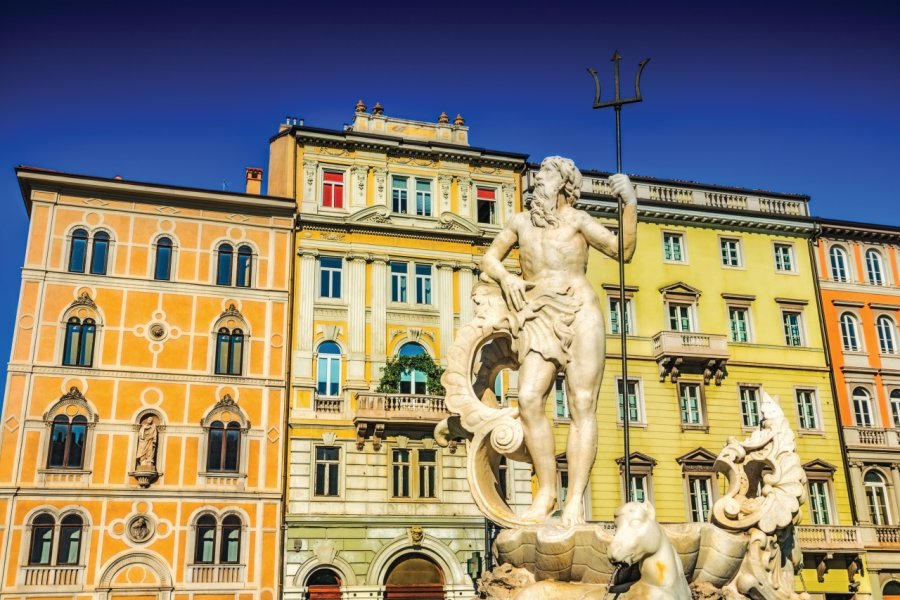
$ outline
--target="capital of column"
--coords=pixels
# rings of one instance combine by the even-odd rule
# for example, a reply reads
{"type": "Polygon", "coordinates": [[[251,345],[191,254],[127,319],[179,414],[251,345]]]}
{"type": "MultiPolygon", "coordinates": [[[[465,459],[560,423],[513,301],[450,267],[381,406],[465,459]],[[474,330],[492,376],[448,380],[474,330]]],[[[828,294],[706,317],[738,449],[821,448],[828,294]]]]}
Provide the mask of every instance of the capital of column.
{"type": "Polygon", "coordinates": [[[369,261],[371,257],[367,254],[359,253],[348,253],[345,257],[348,262],[359,261],[369,261]]]}
{"type": "Polygon", "coordinates": [[[466,271],[473,272],[477,269],[477,266],[473,263],[458,263],[456,267],[460,270],[466,271]]]}
{"type": "Polygon", "coordinates": [[[316,258],[319,254],[318,250],[311,248],[297,248],[297,255],[303,258],[316,258]]]}
{"type": "Polygon", "coordinates": [[[860,470],[864,467],[864,463],[861,461],[855,460],[852,460],[848,461],[849,466],[854,469],[860,469],[860,470]]]}
{"type": "Polygon", "coordinates": [[[459,264],[454,262],[440,262],[435,264],[437,268],[443,270],[448,270],[453,271],[459,269],[459,264]]]}
{"type": "Polygon", "coordinates": [[[369,255],[369,260],[374,263],[382,264],[386,264],[390,260],[388,256],[384,255],[369,255]]]}

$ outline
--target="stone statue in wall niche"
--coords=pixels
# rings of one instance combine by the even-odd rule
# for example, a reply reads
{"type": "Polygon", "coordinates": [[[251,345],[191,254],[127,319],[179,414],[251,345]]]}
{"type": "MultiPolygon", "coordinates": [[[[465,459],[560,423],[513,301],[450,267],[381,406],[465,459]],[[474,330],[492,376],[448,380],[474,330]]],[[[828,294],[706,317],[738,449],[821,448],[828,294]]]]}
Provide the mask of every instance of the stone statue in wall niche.
{"type": "Polygon", "coordinates": [[[156,460],[158,437],[158,425],[154,415],[147,415],[141,421],[138,431],[138,444],[136,456],[136,467],[138,471],[156,471],[156,460]]]}

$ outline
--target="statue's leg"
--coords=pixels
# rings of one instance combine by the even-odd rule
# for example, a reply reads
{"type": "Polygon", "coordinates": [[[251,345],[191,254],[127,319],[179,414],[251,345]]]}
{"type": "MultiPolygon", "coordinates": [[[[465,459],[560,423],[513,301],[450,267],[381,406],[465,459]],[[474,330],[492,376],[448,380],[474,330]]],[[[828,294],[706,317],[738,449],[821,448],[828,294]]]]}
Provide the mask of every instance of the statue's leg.
{"type": "Polygon", "coordinates": [[[532,460],[538,484],[538,489],[530,509],[521,516],[524,520],[540,522],[552,513],[556,502],[556,468],[555,445],[550,423],[545,414],[544,405],[557,373],[556,365],[548,362],[537,353],[532,352],[527,355],[520,367],[519,396],[519,411],[524,430],[526,445],[532,460]]]}

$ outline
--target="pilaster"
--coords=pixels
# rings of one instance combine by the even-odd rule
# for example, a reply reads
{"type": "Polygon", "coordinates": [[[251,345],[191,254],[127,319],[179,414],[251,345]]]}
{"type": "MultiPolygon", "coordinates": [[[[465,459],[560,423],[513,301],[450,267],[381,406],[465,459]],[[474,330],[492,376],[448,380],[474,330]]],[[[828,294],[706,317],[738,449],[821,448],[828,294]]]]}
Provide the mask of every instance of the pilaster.
{"type": "Polygon", "coordinates": [[[373,167],[375,191],[375,204],[380,205],[387,206],[386,185],[386,181],[387,169],[380,167],[373,167]]]}
{"type": "Polygon", "coordinates": [[[366,207],[366,191],[368,175],[368,167],[365,165],[355,165],[350,168],[351,178],[350,207],[353,212],[366,207]]]}
{"type": "Polygon", "coordinates": [[[388,277],[387,270],[388,256],[374,255],[372,259],[371,288],[372,297],[370,318],[371,324],[371,347],[372,377],[376,377],[385,363],[386,357],[386,310],[388,277]]]}
{"type": "Polygon", "coordinates": [[[300,270],[298,286],[296,294],[299,308],[298,323],[296,331],[297,343],[294,359],[294,366],[293,370],[295,381],[312,385],[313,381],[312,363],[314,333],[313,329],[314,319],[314,306],[316,294],[316,287],[315,283],[317,250],[302,248],[297,251],[300,258],[300,270]]]}
{"type": "Polygon", "coordinates": [[[472,300],[472,292],[474,284],[474,265],[468,264],[461,264],[459,267],[459,303],[460,307],[459,316],[459,324],[460,328],[469,323],[474,317],[474,304],[472,300]]]}
{"type": "Polygon", "coordinates": [[[308,213],[316,213],[318,205],[316,195],[316,186],[318,167],[318,162],[310,159],[303,159],[303,194],[299,212],[308,213]]]}
{"type": "Polygon", "coordinates": [[[367,256],[359,254],[348,254],[346,258],[348,266],[348,326],[349,354],[346,383],[347,388],[366,388],[365,373],[365,297],[365,273],[367,256]]]}
{"type": "Polygon", "coordinates": [[[871,525],[871,518],[869,513],[868,506],[865,496],[862,475],[862,471],[863,463],[859,461],[850,461],[850,472],[851,486],[857,510],[857,517],[860,525],[871,525]]]}
{"type": "Polygon", "coordinates": [[[439,207],[438,215],[442,214],[442,213],[451,211],[451,200],[450,202],[452,176],[448,175],[439,175],[438,179],[439,207]]]}
{"type": "Polygon", "coordinates": [[[454,334],[453,291],[453,272],[457,265],[449,263],[438,263],[436,266],[438,270],[436,299],[439,309],[440,345],[440,359],[442,364],[446,364],[446,359],[449,347],[453,340],[454,334]]]}

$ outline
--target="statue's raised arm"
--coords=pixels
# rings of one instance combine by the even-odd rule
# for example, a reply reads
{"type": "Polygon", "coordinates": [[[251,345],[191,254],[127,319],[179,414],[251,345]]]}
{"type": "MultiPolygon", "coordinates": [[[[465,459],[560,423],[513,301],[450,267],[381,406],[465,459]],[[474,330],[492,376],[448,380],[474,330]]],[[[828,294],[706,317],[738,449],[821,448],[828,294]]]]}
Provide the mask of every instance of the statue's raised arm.
{"type": "MultiPolygon", "coordinates": [[[[620,230],[623,237],[624,259],[626,263],[631,262],[636,246],[637,198],[633,187],[628,177],[623,174],[613,174],[609,179],[615,196],[623,200],[624,206],[620,230]]],[[[586,213],[581,213],[582,226],[581,231],[589,245],[608,256],[615,259],[619,259],[618,237],[586,213]]]]}

